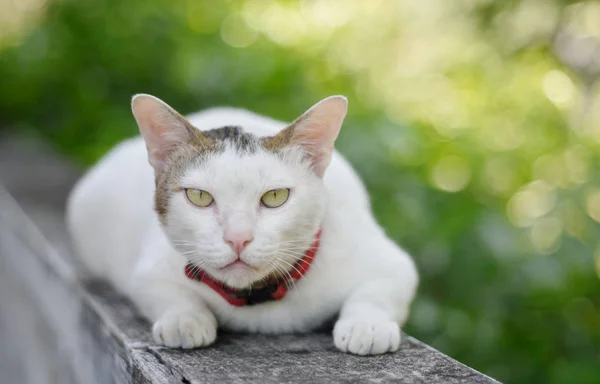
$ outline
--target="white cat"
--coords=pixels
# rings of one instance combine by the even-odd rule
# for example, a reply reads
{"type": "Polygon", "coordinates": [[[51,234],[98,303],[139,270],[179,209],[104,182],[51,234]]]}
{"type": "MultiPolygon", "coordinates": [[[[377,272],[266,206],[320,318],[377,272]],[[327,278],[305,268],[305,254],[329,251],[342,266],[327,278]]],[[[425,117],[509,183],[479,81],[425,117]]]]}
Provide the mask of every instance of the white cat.
{"type": "Polygon", "coordinates": [[[333,148],[347,110],[347,99],[338,95],[321,100],[290,125],[233,108],[210,109],[185,118],[153,95],[136,95],[131,105],[142,136],[119,144],[82,178],[69,198],[68,224],[77,251],[91,273],[107,280],[126,294],[152,322],[155,342],[171,347],[194,348],[214,343],[218,329],[268,333],[307,332],[338,316],[333,332],[334,344],[339,350],[361,355],[379,354],[399,349],[401,324],[406,321],[419,279],[412,259],[387,237],[373,218],[365,188],[349,164],[333,148]]]}

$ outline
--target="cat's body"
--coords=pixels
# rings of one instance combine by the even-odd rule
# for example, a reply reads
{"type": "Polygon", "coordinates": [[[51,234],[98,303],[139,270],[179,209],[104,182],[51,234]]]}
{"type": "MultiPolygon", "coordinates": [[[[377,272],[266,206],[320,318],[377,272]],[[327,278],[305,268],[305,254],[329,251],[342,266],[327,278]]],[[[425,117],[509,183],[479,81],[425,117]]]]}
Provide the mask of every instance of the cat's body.
{"type": "Polygon", "coordinates": [[[121,143],[94,167],[78,184],[69,201],[68,221],[76,248],[91,273],[108,280],[129,296],[153,323],[156,340],[168,346],[197,347],[214,342],[216,327],[232,330],[271,333],[310,331],[342,312],[334,332],[335,345],[342,350],[360,354],[376,354],[397,349],[400,335],[398,325],[405,321],[417,284],[417,274],[411,259],[388,238],[372,216],[366,191],[350,165],[336,152],[331,153],[331,162],[322,178],[314,175],[301,159],[305,157],[295,149],[276,156],[264,149],[280,143],[257,140],[277,135],[287,125],[243,110],[224,108],[208,110],[188,117],[189,123],[206,133],[196,150],[203,151],[208,139],[231,141],[225,148],[193,161],[187,149],[178,154],[155,158],[151,157],[173,147],[172,143],[152,153],[153,142],[143,128],[155,129],[157,120],[171,131],[180,121],[176,120],[163,124],[164,114],[148,123],[143,120],[150,112],[136,110],[134,101],[134,112],[146,141],[138,137],[121,143]],[[231,250],[220,243],[235,244],[241,233],[250,233],[237,253],[237,258],[260,269],[271,264],[263,254],[280,255],[279,269],[289,270],[310,245],[319,228],[321,232],[319,248],[310,269],[282,299],[251,306],[234,307],[205,284],[189,279],[184,273],[185,265],[195,257],[216,277],[236,288],[245,288],[257,279],[245,266],[221,267],[231,260],[231,250]],[[181,183],[199,189],[208,188],[215,202],[203,209],[185,202],[169,183],[181,183]],[[281,185],[289,188],[289,201],[275,210],[253,205],[257,195],[281,185]],[[159,175],[170,172],[178,177],[158,179],[158,191],[170,190],[164,197],[155,197],[155,172],[159,175]],[[278,156],[287,156],[280,167],[274,160],[278,156]],[[188,159],[185,166],[168,163],[188,159]],[[226,126],[242,128],[214,130],[226,126]],[[230,232],[238,238],[228,241],[230,232]],[[150,166],[146,146],[150,152],[150,166]]]}

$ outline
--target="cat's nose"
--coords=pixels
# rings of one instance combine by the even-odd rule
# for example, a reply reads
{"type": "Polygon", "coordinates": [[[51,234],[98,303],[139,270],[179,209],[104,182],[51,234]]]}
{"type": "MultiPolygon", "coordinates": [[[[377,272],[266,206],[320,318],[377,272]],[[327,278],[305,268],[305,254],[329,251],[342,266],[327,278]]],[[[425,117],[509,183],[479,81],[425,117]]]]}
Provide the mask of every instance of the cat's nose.
{"type": "Polygon", "coordinates": [[[234,251],[238,255],[242,254],[241,253],[254,238],[253,233],[249,232],[239,232],[237,233],[226,233],[224,236],[224,240],[234,251]]]}

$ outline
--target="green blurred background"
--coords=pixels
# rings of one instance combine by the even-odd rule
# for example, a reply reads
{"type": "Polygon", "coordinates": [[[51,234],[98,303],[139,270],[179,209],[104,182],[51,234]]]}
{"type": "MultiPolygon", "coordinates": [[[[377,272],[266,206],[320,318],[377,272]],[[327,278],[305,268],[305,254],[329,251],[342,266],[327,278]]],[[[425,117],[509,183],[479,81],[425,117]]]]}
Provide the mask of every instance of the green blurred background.
{"type": "Polygon", "coordinates": [[[600,98],[594,84],[600,72],[600,3],[596,1],[526,0],[371,0],[239,1],[185,0],[0,0],[0,126],[5,130],[45,139],[76,162],[89,165],[120,140],[137,132],[128,104],[133,93],[154,93],[184,114],[215,105],[236,105],[289,121],[321,98],[335,93],[348,95],[351,109],[337,146],[361,173],[370,191],[375,213],[390,235],[413,253],[423,279],[406,331],[455,358],[498,379],[512,383],[600,383],[600,173],[600,98]]]}

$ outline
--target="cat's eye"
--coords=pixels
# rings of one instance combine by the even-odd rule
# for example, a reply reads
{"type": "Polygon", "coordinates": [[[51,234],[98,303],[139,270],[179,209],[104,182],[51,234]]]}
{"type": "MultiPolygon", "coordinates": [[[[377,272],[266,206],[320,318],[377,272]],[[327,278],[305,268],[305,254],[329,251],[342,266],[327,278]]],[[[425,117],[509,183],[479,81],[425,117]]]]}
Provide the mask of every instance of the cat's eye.
{"type": "Polygon", "coordinates": [[[203,190],[190,188],[186,188],[185,191],[187,197],[190,202],[196,206],[201,207],[207,207],[213,203],[214,199],[211,194],[203,190]]]}
{"type": "Polygon", "coordinates": [[[289,189],[285,188],[281,188],[277,189],[274,189],[267,192],[261,197],[261,201],[264,206],[270,208],[275,208],[279,207],[285,203],[288,199],[289,195],[289,189]]]}

